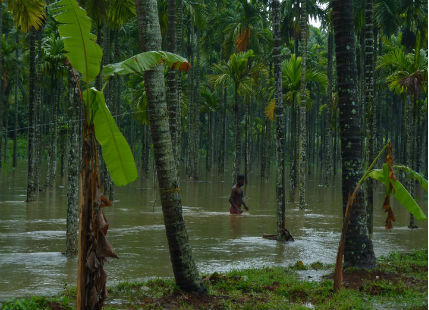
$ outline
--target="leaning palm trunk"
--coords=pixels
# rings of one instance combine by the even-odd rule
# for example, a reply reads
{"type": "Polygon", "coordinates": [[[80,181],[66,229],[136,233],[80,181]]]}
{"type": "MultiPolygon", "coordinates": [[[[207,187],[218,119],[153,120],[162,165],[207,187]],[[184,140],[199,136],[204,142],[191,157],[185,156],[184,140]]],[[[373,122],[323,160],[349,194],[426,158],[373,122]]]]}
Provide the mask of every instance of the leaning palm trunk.
{"type": "Polygon", "coordinates": [[[72,75],[70,72],[69,83],[69,98],[68,107],[69,129],[68,140],[69,138],[69,154],[67,164],[67,174],[68,178],[67,189],[67,211],[66,234],[66,256],[73,256],[77,254],[78,250],[78,237],[77,233],[78,227],[79,180],[79,143],[78,139],[79,135],[79,110],[80,108],[78,98],[78,91],[73,79],[72,75]]]}
{"type": "MultiPolygon", "coordinates": [[[[339,96],[341,149],[342,167],[342,182],[343,214],[344,214],[347,201],[359,180],[361,173],[361,167],[362,161],[360,148],[361,142],[357,96],[356,73],[355,57],[354,53],[355,49],[353,15],[353,4],[352,0],[333,0],[333,19],[335,35],[336,48],[337,76],[339,96]]],[[[375,266],[375,259],[372,242],[369,236],[366,221],[366,211],[363,201],[363,195],[362,191],[358,191],[351,211],[350,220],[346,234],[346,241],[344,253],[345,266],[364,267],[371,268],[375,266]]]]}
{"type": "MultiPolygon", "coordinates": [[[[373,31],[374,27],[373,20],[373,0],[366,0],[365,15],[365,92],[364,96],[366,115],[366,154],[365,154],[367,166],[371,163],[374,157],[375,138],[374,105],[374,63],[375,59],[374,54],[374,35],[373,31]]],[[[373,189],[374,183],[372,179],[369,179],[366,185],[366,192],[367,224],[369,233],[372,234],[373,230],[373,189]]]]}
{"type": "MultiPolygon", "coordinates": [[[[154,148],[155,160],[166,232],[174,275],[178,286],[185,291],[205,294],[206,291],[193,258],[182,213],[181,199],[179,193],[179,187],[170,135],[165,94],[163,67],[159,65],[156,69],[145,72],[145,83],[148,105],[148,113],[154,148]]],[[[140,42],[144,51],[161,49],[161,37],[156,0],[143,1],[135,0],[138,19],[140,42]]]]}
{"type": "Polygon", "coordinates": [[[298,178],[299,208],[305,208],[306,202],[305,194],[306,180],[306,147],[307,132],[306,121],[306,63],[307,29],[307,21],[306,0],[301,0],[301,8],[300,23],[301,31],[300,44],[299,46],[301,50],[301,67],[300,90],[299,120],[300,124],[299,139],[299,151],[298,164],[299,174],[298,178]]]}

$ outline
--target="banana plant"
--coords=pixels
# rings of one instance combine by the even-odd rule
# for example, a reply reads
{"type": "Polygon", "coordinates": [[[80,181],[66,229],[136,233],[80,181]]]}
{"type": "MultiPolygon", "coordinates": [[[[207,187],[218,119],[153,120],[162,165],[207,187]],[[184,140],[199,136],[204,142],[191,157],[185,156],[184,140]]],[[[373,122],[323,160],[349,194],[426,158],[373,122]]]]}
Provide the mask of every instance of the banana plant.
{"type": "Polygon", "coordinates": [[[344,252],[344,248],[346,235],[350,218],[351,209],[361,186],[368,178],[372,178],[382,183],[385,187],[385,198],[383,204],[383,208],[387,214],[385,225],[386,229],[393,229],[392,223],[396,219],[390,204],[390,196],[393,195],[397,201],[411,213],[417,220],[426,220],[427,218],[423,211],[415,200],[400,182],[396,179],[395,172],[399,170],[405,172],[407,176],[419,182],[425,191],[428,192],[428,181],[420,174],[406,166],[393,164],[393,150],[391,142],[389,140],[373,161],[357,184],[353,192],[349,197],[347,202],[345,214],[343,220],[343,224],[341,236],[338,249],[334,277],[334,291],[341,289],[343,276],[342,272],[342,260],[344,252]],[[387,149],[386,160],[381,169],[373,169],[373,167],[387,149]]]}
{"type": "MultiPolygon", "coordinates": [[[[87,309],[101,309],[106,295],[106,274],[103,268],[103,264],[107,257],[118,257],[106,238],[108,223],[101,209],[111,204],[101,193],[101,182],[99,174],[97,147],[96,140],[101,146],[104,160],[113,182],[118,186],[124,186],[137,179],[137,170],[131,150],[127,142],[117,126],[106,104],[103,92],[93,87],[93,83],[100,72],[100,68],[103,52],[101,48],[96,42],[96,36],[91,33],[92,20],[87,16],[86,11],[79,6],[76,0],[61,0],[52,4],[49,8],[58,24],[58,31],[63,42],[67,60],[72,70],[76,86],[79,94],[84,116],[82,139],[81,187],[80,210],[77,298],[76,306],[78,310],[87,309]]],[[[152,69],[159,64],[166,64],[175,69],[188,69],[189,65],[184,58],[164,52],[152,51],[147,53],[140,54],[122,62],[107,66],[104,73],[107,78],[115,74],[122,75],[134,73],[142,74],[146,70],[152,69]]]]}

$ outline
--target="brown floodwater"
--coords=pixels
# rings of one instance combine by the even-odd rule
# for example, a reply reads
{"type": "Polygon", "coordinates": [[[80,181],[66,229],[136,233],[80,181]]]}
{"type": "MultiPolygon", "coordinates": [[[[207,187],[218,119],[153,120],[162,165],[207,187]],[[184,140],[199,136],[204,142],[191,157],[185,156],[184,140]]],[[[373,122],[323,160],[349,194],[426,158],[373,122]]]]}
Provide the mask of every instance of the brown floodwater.
{"type": "MultiPolygon", "coordinates": [[[[233,269],[252,268],[266,266],[286,266],[300,260],[307,264],[313,262],[334,263],[340,234],[342,213],[341,200],[341,185],[339,177],[328,186],[321,186],[318,178],[310,175],[307,185],[308,209],[300,210],[295,203],[287,202],[286,218],[287,228],[295,238],[295,242],[283,244],[260,238],[265,233],[274,233],[276,226],[274,181],[261,183],[258,177],[250,178],[245,197],[251,211],[240,216],[228,214],[228,199],[231,186],[230,182],[222,182],[213,177],[205,177],[201,182],[180,182],[184,216],[195,260],[201,273],[221,272],[233,269]]],[[[26,189],[26,171],[9,172],[5,171],[0,174],[0,302],[12,297],[34,295],[53,295],[61,291],[65,286],[76,285],[77,258],[68,259],[61,253],[65,250],[66,198],[65,180],[59,180],[54,190],[40,193],[39,202],[25,203],[26,189]]],[[[120,281],[136,281],[156,277],[171,277],[172,275],[159,198],[154,202],[154,193],[152,177],[142,178],[123,188],[117,188],[115,205],[104,210],[111,225],[107,236],[120,258],[107,262],[108,285],[120,281]]],[[[417,222],[419,229],[412,231],[407,228],[409,214],[395,202],[393,206],[397,220],[392,231],[386,231],[384,227],[385,214],[381,208],[384,192],[383,188],[377,187],[375,202],[374,249],[377,256],[384,255],[392,251],[408,251],[420,248],[427,248],[428,240],[427,222],[417,222]]],[[[427,195],[418,189],[418,198],[427,215],[427,195]]]]}

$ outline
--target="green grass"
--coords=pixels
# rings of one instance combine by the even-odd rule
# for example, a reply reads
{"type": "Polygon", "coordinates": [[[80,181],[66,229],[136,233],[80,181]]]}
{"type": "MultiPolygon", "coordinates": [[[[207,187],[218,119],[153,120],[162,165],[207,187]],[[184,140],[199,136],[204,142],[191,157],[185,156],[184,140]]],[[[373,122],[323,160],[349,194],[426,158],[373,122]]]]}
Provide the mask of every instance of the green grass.
{"type": "MultiPolygon", "coordinates": [[[[172,279],[154,279],[143,282],[123,282],[109,288],[109,295],[105,309],[163,309],[167,308],[176,309],[289,309],[293,310],[312,309],[358,310],[381,309],[427,309],[428,302],[427,289],[427,250],[421,250],[406,254],[393,253],[386,257],[379,257],[378,266],[374,271],[366,272],[368,279],[359,282],[357,286],[342,289],[335,294],[333,290],[333,281],[325,276],[320,282],[303,280],[298,273],[304,269],[307,276],[311,271],[326,270],[326,273],[331,273],[334,265],[326,265],[319,263],[315,263],[308,265],[299,262],[287,268],[269,268],[234,271],[225,274],[215,273],[203,276],[209,295],[205,297],[198,297],[183,293],[178,289],[172,279]]],[[[28,298],[5,303],[0,310],[13,309],[46,309],[47,299],[28,298]]],[[[68,300],[74,300],[76,292],[73,288],[67,288],[58,301],[63,305],[71,306],[68,300]]],[[[357,270],[352,271],[359,276],[361,271],[357,270]]]]}

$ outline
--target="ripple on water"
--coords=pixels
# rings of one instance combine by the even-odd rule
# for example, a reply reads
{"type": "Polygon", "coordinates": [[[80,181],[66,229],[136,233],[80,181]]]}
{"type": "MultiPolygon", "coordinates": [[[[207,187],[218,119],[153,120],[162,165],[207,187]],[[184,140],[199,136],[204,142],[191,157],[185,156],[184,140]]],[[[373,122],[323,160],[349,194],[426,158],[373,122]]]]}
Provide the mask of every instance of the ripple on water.
{"type": "Polygon", "coordinates": [[[64,230],[58,231],[52,231],[45,230],[41,231],[30,231],[26,232],[4,233],[0,233],[0,239],[27,239],[38,240],[55,239],[64,238],[66,234],[64,230]]]}
{"type": "Polygon", "coordinates": [[[64,264],[67,260],[66,256],[59,252],[34,252],[30,253],[0,253],[0,266],[3,266],[7,264],[16,265],[32,265],[36,266],[43,265],[55,265],[64,264]]]}

